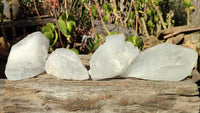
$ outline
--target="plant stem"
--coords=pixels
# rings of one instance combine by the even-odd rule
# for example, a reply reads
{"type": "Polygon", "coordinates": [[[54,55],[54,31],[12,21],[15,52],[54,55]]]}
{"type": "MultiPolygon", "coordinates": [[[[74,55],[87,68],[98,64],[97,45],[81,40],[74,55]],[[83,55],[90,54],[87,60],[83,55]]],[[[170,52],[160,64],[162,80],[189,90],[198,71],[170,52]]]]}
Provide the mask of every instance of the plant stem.
{"type": "MultiPolygon", "coordinates": [[[[133,39],[133,44],[136,45],[136,40],[135,40],[137,36],[137,27],[138,27],[137,23],[138,13],[136,8],[135,3],[133,3],[135,12],[136,20],[136,24],[135,35],[135,39],[133,39]]],[[[136,1],[135,0],[135,2],[136,2],[136,1]]]]}
{"type": "Polygon", "coordinates": [[[89,10],[90,14],[91,22],[93,30],[95,37],[95,41],[97,41],[97,37],[98,38],[95,30],[92,16],[92,9],[91,4],[91,0],[89,0],[89,2],[90,12],[89,10]]]}
{"type": "Polygon", "coordinates": [[[161,13],[160,12],[160,11],[157,6],[156,7],[153,1],[154,0],[151,0],[153,6],[156,10],[158,14],[162,25],[165,30],[166,28],[166,26],[163,18],[161,13]]]}
{"type": "Polygon", "coordinates": [[[128,27],[127,24],[127,22],[129,19],[132,8],[133,0],[131,0],[131,3],[129,9],[128,14],[124,21],[126,27],[128,27]]]}
{"type": "Polygon", "coordinates": [[[187,25],[190,25],[190,19],[189,10],[191,9],[187,8],[186,7],[187,15],[187,25]]]}
{"type": "Polygon", "coordinates": [[[97,11],[102,23],[104,28],[109,36],[110,34],[111,36],[111,34],[107,28],[104,22],[100,12],[99,10],[98,3],[97,5],[96,0],[94,0],[97,7],[98,7],[97,11]]]}
{"type": "Polygon", "coordinates": [[[144,17],[141,17],[139,22],[141,22],[140,26],[141,24],[143,27],[142,26],[143,30],[143,31],[147,39],[149,36],[149,35],[146,25],[144,17]]]}
{"type": "Polygon", "coordinates": [[[42,25],[43,28],[44,26],[44,25],[39,13],[37,8],[35,0],[33,0],[35,9],[38,16],[38,18],[40,21],[42,25]]]}
{"type": "Polygon", "coordinates": [[[97,9],[97,13],[98,13],[98,20],[99,20],[100,28],[101,28],[102,33],[105,36],[104,32],[103,32],[103,28],[102,27],[101,21],[102,21],[103,24],[103,21],[101,16],[100,8],[99,8],[98,3],[96,2],[96,0],[94,0],[97,9]],[[99,19],[99,18],[101,18],[99,19]],[[101,19],[101,20],[100,20],[101,19]]]}
{"type": "Polygon", "coordinates": [[[56,24],[58,31],[59,38],[62,48],[64,48],[64,46],[62,41],[59,27],[56,13],[55,8],[55,6],[52,6],[54,15],[55,15],[56,24]]]}

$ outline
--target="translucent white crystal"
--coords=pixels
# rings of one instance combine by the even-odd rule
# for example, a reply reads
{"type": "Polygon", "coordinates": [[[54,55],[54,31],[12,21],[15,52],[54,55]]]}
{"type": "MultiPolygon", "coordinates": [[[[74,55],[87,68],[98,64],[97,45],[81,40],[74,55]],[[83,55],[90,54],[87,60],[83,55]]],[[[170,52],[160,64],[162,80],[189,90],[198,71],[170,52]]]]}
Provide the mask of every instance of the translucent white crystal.
{"type": "Polygon", "coordinates": [[[74,51],[68,49],[60,48],[58,49],[57,49],[53,52],[52,52],[48,58],[45,66],[46,72],[55,76],[62,79],[82,80],[85,80],[89,78],[88,72],[84,65],[82,63],[78,56],[76,55],[74,51]]]}
{"type": "Polygon", "coordinates": [[[5,73],[8,80],[19,80],[33,77],[44,72],[45,72],[45,66],[46,58],[48,53],[49,45],[49,40],[40,32],[35,32],[31,34],[30,34],[22,40],[12,46],[8,59],[6,66],[5,73]]]}
{"type": "Polygon", "coordinates": [[[197,52],[196,52],[191,49],[169,43],[165,43],[150,48],[143,51],[132,63],[125,73],[124,73],[120,76],[127,77],[134,77],[143,79],[156,80],[176,81],[179,81],[187,77],[191,72],[197,60],[198,55],[197,52]]]}
{"type": "Polygon", "coordinates": [[[132,43],[130,42],[125,42],[124,38],[125,38],[123,34],[118,34],[120,35],[113,35],[109,36],[106,38],[106,42],[95,51],[91,58],[90,63],[90,70],[89,72],[93,80],[97,80],[101,79],[110,78],[117,76],[124,72],[131,63],[135,57],[139,54],[139,51],[137,47],[134,47],[132,43]]]}

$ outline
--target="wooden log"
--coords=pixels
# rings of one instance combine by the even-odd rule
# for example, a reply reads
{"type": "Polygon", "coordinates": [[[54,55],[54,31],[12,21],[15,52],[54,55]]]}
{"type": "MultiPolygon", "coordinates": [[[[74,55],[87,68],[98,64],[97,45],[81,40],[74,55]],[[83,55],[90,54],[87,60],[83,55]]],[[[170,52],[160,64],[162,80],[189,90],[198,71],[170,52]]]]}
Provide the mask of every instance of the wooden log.
{"type": "Polygon", "coordinates": [[[197,85],[190,80],[186,80],[179,82],[157,81],[153,81],[133,79],[113,79],[98,81],[72,81],[59,79],[47,74],[43,74],[38,77],[19,81],[10,81],[6,80],[6,83],[5,87],[6,91],[4,97],[2,108],[3,113],[13,112],[20,113],[24,112],[33,113],[47,112],[56,113],[110,113],[174,113],[178,113],[182,112],[187,113],[199,113],[200,101],[197,85]]]}
{"type": "Polygon", "coordinates": [[[89,66],[89,61],[92,55],[91,54],[87,55],[80,55],[82,54],[78,55],[78,56],[81,60],[84,66],[89,66]]]}
{"type": "MultiPolygon", "coordinates": [[[[14,24],[16,28],[29,27],[41,25],[41,23],[38,18],[39,17],[30,17],[26,18],[17,20],[14,21],[14,24]]],[[[55,23],[55,19],[52,17],[45,16],[41,16],[41,18],[44,24],[49,23],[55,23]]],[[[5,21],[4,23],[4,27],[7,28],[11,28],[12,26],[11,22],[9,21],[5,21]]]]}
{"type": "Polygon", "coordinates": [[[5,79],[0,79],[0,113],[1,111],[1,107],[3,103],[3,99],[5,91],[5,79]]]}

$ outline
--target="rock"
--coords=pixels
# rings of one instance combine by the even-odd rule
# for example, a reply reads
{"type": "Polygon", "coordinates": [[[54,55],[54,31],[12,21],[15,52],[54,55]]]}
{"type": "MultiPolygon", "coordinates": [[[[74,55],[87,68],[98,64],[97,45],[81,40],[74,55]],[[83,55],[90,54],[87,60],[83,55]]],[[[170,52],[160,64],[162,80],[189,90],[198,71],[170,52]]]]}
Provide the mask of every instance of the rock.
{"type": "Polygon", "coordinates": [[[120,35],[113,35],[109,36],[106,38],[106,42],[96,50],[91,58],[90,63],[90,69],[89,73],[90,73],[92,79],[95,80],[110,78],[117,76],[124,72],[134,59],[139,53],[139,50],[136,46],[135,48],[131,42],[125,42],[124,40],[125,38],[123,34],[118,34],[120,35]]]}
{"type": "Polygon", "coordinates": [[[5,73],[8,80],[13,80],[11,81],[25,79],[33,77],[44,72],[45,72],[45,64],[48,51],[49,47],[49,40],[40,32],[35,32],[31,34],[30,34],[22,40],[12,46],[8,59],[8,61],[6,65],[5,73]]]}
{"type": "Polygon", "coordinates": [[[164,42],[157,39],[157,38],[153,36],[148,36],[150,37],[145,38],[143,41],[144,44],[143,49],[144,50],[148,48],[152,47],[159,44],[163,43],[164,42]]]}
{"type": "MultiPolygon", "coordinates": [[[[107,29],[111,32],[118,32],[119,30],[119,33],[123,33],[126,37],[130,36],[134,36],[135,34],[135,30],[134,29],[121,26],[117,27],[117,25],[108,23],[105,22],[105,25],[107,29]]],[[[100,22],[97,20],[93,20],[95,30],[97,34],[102,34],[102,29],[104,34],[105,32],[105,35],[108,35],[104,27],[103,28],[103,24],[101,22],[102,28],[101,30],[100,22]]]]}
{"type": "Polygon", "coordinates": [[[120,76],[127,77],[134,77],[143,79],[156,80],[175,81],[179,81],[187,77],[191,73],[195,63],[196,63],[198,55],[196,52],[191,49],[176,45],[169,43],[165,43],[150,48],[143,51],[132,63],[125,73],[124,73],[120,76]]]}
{"type": "Polygon", "coordinates": [[[182,33],[183,34],[177,34],[179,35],[172,37],[174,38],[170,37],[172,38],[168,38],[166,42],[176,44],[180,43],[184,38],[184,34],[182,33]]]}
{"type": "Polygon", "coordinates": [[[10,49],[10,44],[11,43],[7,42],[8,48],[6,48],[6,43],[4,43],[4,37],[0,37],[0,55],[2,55],[6,57],[7,57],[8,53],[7,55],[8,51],[9,47],[10,49]]]}
{"type": "Polygon", "coordinates": [[[200,1],[198,0],[191,0],[192,4],[195,8],[196,9],[192,12],[191,19],[191,24],[194,25],[199,26],[200,25],[200,21],[196,21],[199,20],[200,20],[200,1]]]}
{"type": "MultiPolygon", "coordinates": [[[[13,14],[13,19],[18,19],[23,16],[23,9],[20,5],[20,4],[19,0],[12,0],[12,4],[13,14]]],[[[5,16],[9,18],[10,18],[10,14],[9,3],[7,0],[2,0],[2,2],[4,5],[4,11],[3,11],[5,16]]]]}
{"type": "Polygon", "coordinates": [[[58,78],[65,79],[80,80],[84,80],[89,79],[88,71],[82,63],[80,59],[75,53],[74,51],[68,49],[60,48],[58,49],[57,49],[53,52],[51,54],[47,60],[45,67],[47,73],[51,74],[57,77],[58,78]]]}

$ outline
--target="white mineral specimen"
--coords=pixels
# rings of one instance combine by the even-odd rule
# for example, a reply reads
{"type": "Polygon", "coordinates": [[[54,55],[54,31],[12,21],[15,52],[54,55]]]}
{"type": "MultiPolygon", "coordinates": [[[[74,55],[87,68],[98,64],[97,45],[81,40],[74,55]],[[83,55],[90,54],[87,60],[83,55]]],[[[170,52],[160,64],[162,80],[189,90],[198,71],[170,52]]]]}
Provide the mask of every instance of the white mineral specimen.
{"type": "Polygon", "coordinates": [[[57,49],[53,52],[52,52],[48,58],[45,66],[46,72],[55,76],[58,78],[65,79],[80,80],[84,80],[89,79],[88,71],[87,70],[84,65],[83,65],[81,61],[75,53],[74,51],[68,49],[60,48],[58,49],[57,49]]]}
{"type": "Polygon", "coordinates": [[[191,74],[193,68],[197,60],[198,55],[197,52],[196,52],[191,49],[176,45],[169,43],[165,43],[150,48],[143,51],[132,63],[125,73],[122,74],[123,77],[134,77],[143,79],[156,80],[175,81],[179,81],[185,78],[190,74],[191,74]]]}
{"type": "Polygon", "coordinates": [[[12,46],[8,59],[6,66],[5,73],[8,80],[13,80],[11,81],[25,79],[33,77],[44,72],[45,72],[45,66],[46,58],[48,53],[49,45],[49,40],[40,32],[35,32],[31,34],[30,34],[22,40],[12,46]]]}
{"type": "Polygon", "coordinates": [[[124,72],[134,59],[139,53],[139,51],[137,47],[133,47],[135,46],[130,42],[125,42],[124,38],[125,38],[123,34],[118,34],[120,35],[112,35],[107,37],[105,43],[97,49],[91,58],[90,63],[90,69],[89,73],[90,73],[92,79],[95,80],[110,78],[117,76],[124,72]]]}

